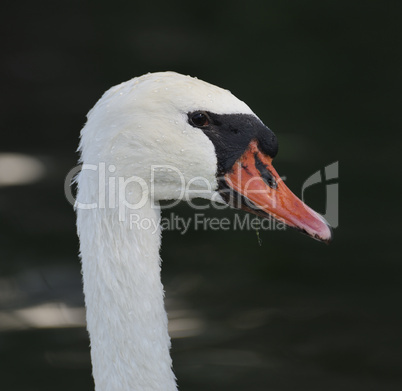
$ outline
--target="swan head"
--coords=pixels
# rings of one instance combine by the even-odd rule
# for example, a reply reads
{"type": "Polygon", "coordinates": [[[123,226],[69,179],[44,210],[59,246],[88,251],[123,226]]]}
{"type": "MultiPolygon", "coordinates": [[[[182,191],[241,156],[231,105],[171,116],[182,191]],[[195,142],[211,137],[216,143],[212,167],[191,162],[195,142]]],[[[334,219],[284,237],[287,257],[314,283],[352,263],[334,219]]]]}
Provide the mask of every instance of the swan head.
{"type": "Polygon", "coordinates": [[[330,229],[325,220],[296,197],[282,181],[272,165],[272,160],[278,152],[278,143],[275,135],[253,112],[247,105],[228,91],[197,79],[172,72],[160,72],[147,74],[116,86],[107,91],[88,114],[88,120],[81,133],[80,152],[83,163],[97,164],[104,162],[107,168],[106,174],[113,175],[128,181],[133,178],[129,186],[137,186],[141,193],[146,193],[156,201],[200,197],[227,203],[234,207],[244,209],[263,217],[273,217],[319,240],[328,242],[331,237],[330,229]]]}

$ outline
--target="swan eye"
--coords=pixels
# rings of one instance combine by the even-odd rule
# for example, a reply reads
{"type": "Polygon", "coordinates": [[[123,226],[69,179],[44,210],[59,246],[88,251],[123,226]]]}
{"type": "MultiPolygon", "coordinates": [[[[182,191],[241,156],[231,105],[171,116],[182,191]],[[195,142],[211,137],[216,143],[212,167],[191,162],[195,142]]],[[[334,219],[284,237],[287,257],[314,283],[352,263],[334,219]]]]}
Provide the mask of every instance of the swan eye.
{"type": "Polygon", "coordinates": [[[199,127],[204,127],[210,124],[208,116],[204,113],[199,112],[194,114],[191,117],[191,122],[194,126],[199,127]]]}

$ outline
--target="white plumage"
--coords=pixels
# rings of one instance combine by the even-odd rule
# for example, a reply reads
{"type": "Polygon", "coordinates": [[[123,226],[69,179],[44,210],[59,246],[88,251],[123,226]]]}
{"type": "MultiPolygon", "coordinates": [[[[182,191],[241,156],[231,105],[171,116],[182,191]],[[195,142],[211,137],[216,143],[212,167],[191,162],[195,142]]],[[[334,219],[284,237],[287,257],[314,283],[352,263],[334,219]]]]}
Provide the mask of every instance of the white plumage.
{"type": "Polygon", "coordinates": [[[197,196],[222,200],[217,193],[217,157],[214,145],[203,131],[189,123],[187,114],[196,110],[221,114],[239,114],[254,115],[248,106],[228,91],[196,79],[171,72],[144,75],[114,87],[105,93],[88,115],[88,120],[82,131],[80,145],[81,161],[86,165],[78,177],[78,203],[98,205],[90,209],[77,208],[77,222],[81,254],[88,329],[90,335],[93,372],[97,391],[175,391],[176,387],[169,350],[170,345],[163,299],[164,294],[160,276],[161,261],[159,255],[161,229],[140,229],[130,223],[130,214],[136,214],[136,218],[152,221],[154,227],[160,219],[159,200],[178,198],[182,193],[182,187],[191,181],[193,189],[201,191],[197,196]],[[124,195],[130,204],[138,204],[133,211],[125,204],[122,208],[118,192],[119,183],[124,185],[124,195]],[[152,166],[171,166],[183,173],[180,179],[175,169],[151,170],[152,166]]]}

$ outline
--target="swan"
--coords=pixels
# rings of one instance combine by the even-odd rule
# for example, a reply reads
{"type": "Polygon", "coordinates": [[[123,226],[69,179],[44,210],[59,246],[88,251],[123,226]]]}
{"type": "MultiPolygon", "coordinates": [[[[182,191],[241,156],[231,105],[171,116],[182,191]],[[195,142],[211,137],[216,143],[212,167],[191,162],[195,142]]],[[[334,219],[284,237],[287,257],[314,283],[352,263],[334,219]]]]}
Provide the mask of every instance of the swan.
{"type": "Polygon", "coordinates": [[[160,201],[167,200],[202,198],[244,209],[263,217],[271,216],[321,241],[328,242],[331,237],[330,228],[322,217],[300,201],[286,186],[272,165],[278,146],[276,136],[253,112],[247,105],[228,91],[194,78],[172,72],[160,72],[146,74],[113,87],[106,92],[87,115],[87,121],[81,132],[79,148],[82,169],[77,178],[77,229],[79,238],[88,331],[90,339],[93,374],[96,391],[177,391],[176,380],[172,368],[167,316],[164,306],[164,292],[160,277],[161,261],[159,253],[161,243],[160,214],[160,201]]]}

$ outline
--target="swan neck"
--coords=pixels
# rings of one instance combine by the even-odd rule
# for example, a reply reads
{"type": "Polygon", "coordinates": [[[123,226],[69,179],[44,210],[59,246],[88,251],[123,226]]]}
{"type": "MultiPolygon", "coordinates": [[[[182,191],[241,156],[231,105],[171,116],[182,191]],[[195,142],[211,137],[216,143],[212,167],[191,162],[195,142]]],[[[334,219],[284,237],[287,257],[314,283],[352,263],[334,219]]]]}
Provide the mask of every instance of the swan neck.
{"type": "Polygon", "coordinates": [[[87,309],[87,325],[91,342],[91,354],[96,391],[130,391],[135,390],[148,391],[176,391],[176,387],[169,350],[170,342],[167,327],[167,316],[164,306],[164,292],[160,277],[161,263],[159,253],[161,236],[160,225],[160,209],[149,202],[140,209],[128,212],[123,222],[117,210],[107,209],[77,210],[77,222],[80,239],[85,300],[87,309]]]}

